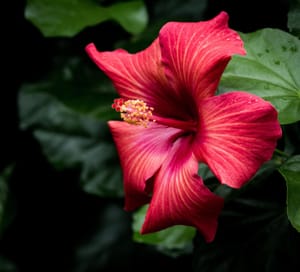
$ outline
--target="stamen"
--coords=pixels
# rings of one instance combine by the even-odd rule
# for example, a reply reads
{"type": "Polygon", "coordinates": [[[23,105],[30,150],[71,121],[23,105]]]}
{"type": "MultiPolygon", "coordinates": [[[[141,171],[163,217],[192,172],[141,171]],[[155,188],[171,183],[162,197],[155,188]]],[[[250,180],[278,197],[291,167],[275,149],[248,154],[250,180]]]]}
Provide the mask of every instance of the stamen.
{"type": "Polygon", "coordinates": [[[197,130],[197,122],[194,120],[188,120],[184,121],[171,118],[167,118],[153,115],[154,108],[149,106],[142,100],[136,99],[138,100],[126,100],[122,98],[117,98],[119,99],[114,99],[114,103],[112,104],[112,108],[121,113],[121,118],[125,121],[130,124],[146,126],[147,128],[150,122],[156,122],[162,125],[169,127],[178,128],[185,131],[196,132],[197,130]]]}
{"type": "Polygon", "coordinates": [[[145,127],[147,127],[150,121],[156,121],[152,119],[152,113],[154,109],[153,107],[149,107],[143,100],[136,99],[138,100],[125,100],[121,98],[117,99],[114,99],[114,103],[112,104],[112,108],[121,113],[121,118],[125,121],[131,124],[137,125],[141,125],[145,127]]]}

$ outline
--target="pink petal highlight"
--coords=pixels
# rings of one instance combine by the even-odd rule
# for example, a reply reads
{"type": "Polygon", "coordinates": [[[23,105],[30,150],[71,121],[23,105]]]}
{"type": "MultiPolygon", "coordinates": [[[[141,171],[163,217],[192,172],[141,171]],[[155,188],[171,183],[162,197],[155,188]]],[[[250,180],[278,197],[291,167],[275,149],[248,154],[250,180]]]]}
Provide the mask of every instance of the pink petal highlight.
{"type": "Polygon", "coordinates": [[[226,12],[222,12],[212,20],[199,22],[171,22],[166,24],[161,30],[159,34],[159,39],[161,47],[162,61],[164,65],[166,75],[173,89],[185,96],[189,94],[196,100],[214,95],[220,80],[221,75],[230,59],[233,54],[245,54],[242,41],[237,33],[228,27],[228,16],[226,12]]]}
{"type": "Polygon", "coordinates": [[[111,121],[108,123],[112,133],[117,149],[119,155],[123,173],[125,196],[125,210],[133,210],[150,201],[150,197],[151,189],[149,192],[146,188],[152,185],[148,181],[154,176],[166,158],[174,137],[180,132],[180,130],[166,127],[153,123],[146,128],[142,126],[132,125],[125,122],[115,121],[111,121]]]}
{"type": "Polygon", "coordinates": [[[219,214],[223,206],[223,199],[213,194],[203,183],[201,179],[197,174],[198,168],[198,163],[192,153],[190,148],[191,142],[191,136],[184,138],[179,138],[174,144],[161,168],[155,177],[154,184],[153,196],[148,209],[144,223],[141,230],[142,234],[154,232],[175,225],[187,225],[196,227],[203,235],[208,243],[214,239],[217,227],[219,214]]]}
{"type": "Polygon", "coordinates": [[[282,135],[281,128],[277,119],[277,112],[272,105],[259,97],[254,95],[242,92],[233,92],[211,97],[201,102],[199,113],[201,119],[198,136],[195,142],[195,153],[197,157],[208,165],[212,171],[221,182],[235,188],[239,188],[252,178],[263,163],[271,159],[278,140],[282,135]]]}

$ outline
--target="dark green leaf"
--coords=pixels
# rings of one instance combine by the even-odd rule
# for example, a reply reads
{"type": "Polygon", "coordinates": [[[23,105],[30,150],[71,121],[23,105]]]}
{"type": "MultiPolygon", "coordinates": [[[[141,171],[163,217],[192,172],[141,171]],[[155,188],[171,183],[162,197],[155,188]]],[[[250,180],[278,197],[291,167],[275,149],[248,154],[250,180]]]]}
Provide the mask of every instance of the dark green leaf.
{"type": "Polygon", "coordinates": [[[66,36],[70,37],[75,35],[86,27],[95,25],[108,20],[115,20],[126,30],[130,33],[137,34],[144,30],[148,21],[147,13],[143,1],[133,1],[115,4],[109,7],[101,7],[96,1],[88,0],[28,0],[25,12],[25,17],[29,20],[41,30],[46,37],[61,36],[66,36]]]}
{"type": "Polygon", "coordinates": [[[297,154],[300,154],[300,122],[296,122],[298,123],[294,123],[282,126],[283,133],[284,151],[289,156],[297,154]]]}
{"type": "Polygon", "coordinates": [[[79,58],[72,58],[68,59],[64,58],[56,62],[50,74],[44,79],[34,83],[22,85],[21,92],[32,93],[48,93],[56,97],[67,106],[76,112],[81,113],[104,120],[115,119],[119,117],[111,107],[113,100],[117,95],[110,81],[93,65],[89,65],[85,63],[79,58]]]}
{"type": "Polygon", "coordinates": [[[300,37],[300,0],[290,0],[290,8],[288,14],[288,27],[290,32],[295,35],[299,37],[300,37]]]}
{"type": "Polygon", "coordinates": [[[196,232],[195,228],[191,227],[183,226],[174,226],[154,233],[142,235],[140,234],[140,230],[144,220],[148,205],[145,205],[133,214],[133,227],[134,233],[133,238],[136,242],[154,245],[158,248],[157,249],[165,254],[173,256],[177,256],[183,254],[190,253],[192,249],[192,241],[194,237],[196,232]]]}
{"type": "Polygon", "coordinates": [[[199,21],[204,12],[207,5],[207,0],[200,1],[196,0],[192,0],[180,1],[181,0],[166,1],[160,0],[162,1],[157,1],[157,4],[153,6],[154,10],[154,15],[155,19],[162,19],[162,18],[166,21],[176,20],[177,21],[199,21]]]}
{"type": "Polygon", "coordinates": [[[292,123],[300,120],[300,78],[299,74],[300,60],[300,43],[299,39],[283,31],[274,29],[263,29],[256,32],[248,34],[241,34],[247,52],[247,56],[234,56],[232,60],[227,67],[222,77],[220,85],[220,89],[224,91],[239,90],[247,91],[255,94],[269,101],[275,106],[279,113],[279,119],[282,124],[292,123]]]}
{"type": "Polygon", "coordinates": [[[184,1],[178,0],[167,1],[163,0],[156,0],[154,4],[148,5],[149,12],[151,15],[151,23],[147,26],[146,30],[129,41],[118,41],[117,47],[126,49],[130,52],[136,52],[142,50],[148,46],[158,35],[160,28],[166,23],[170,21],[199,21],[203,19],[203,15],[207,6],[207,0],[188,0],[184,1]]]}
{"type": "Polygon", "coordinates": [[[119,164],[118,157],[106,123],[74,112],[55,99],[53,96],[45,93],[28,93],[23,89],[20,93],[19,98],[20,120],[22,129],[28,129],[32,130],[35,136],[39,141],[42,147],[43,151],[51,162],[59,169],[70,168],[76,168],[81,169],[81,175],[80,177],[83,188],[90,193],[102,196],[121,196],[123,193],[121,171],[119,164]]]}
{"type": "Polygon", "coordinates": [[[300,232],[300,155],[296,155],[287,160],[280,168],[279,170],[285,179],[287,184],[287,209],[288,217],[292,225],[300,232]]]}
{"type": "Polygon", "coordinates": [[[134,250],[132,241],[130,238],[130,219],[129,214],[125,212],[120,206],[112,203],[106,203],[102,201],[97,207],[96,211],[92,208],[93,213],[86,217],[89,219],[93,218],[92,224],[88,225],[83,236],[84,237],[77,248],[75,250],[75,258],[74,267],[71,271],[76,272],[99,271],[127,271],[126,267],[130,264],[132,255],[134,250]]]}
{"type": "Polygon", "coordinates": [[[209,272],[251,272],[255,271],[270,272],[293,271],[296,263],[298,263],[298,253],[300,249],[300,236],[290,224],[286,214],[285,193],[285,185],[284,181],[278,172],[274,172],[269,175],[259,175],[260,182],[251,183],[245,188],[236,191],[226,202],[223,210],[219,219],[219,224],[215,240],[211,243],[206,243],[200,234],[196,236],[194,247],[194,271],[209,272]]]}
{"type": "Polygon", "coordinates": [[[3,272],[17,272],[18,270],[14,264],[10,261],[4,257],[0,256],[0,271],[3,272]]]}
{"type": "MultiPolygon", "coordinates": [[[[3,171],[0,175],[0,235],[1,235],[11,222],[13,217],[14,217],[14,211],[11,204],[12,204],[10,196],[10,192],[9,188],[8,183],[9,180],[13,170],[13,166],[11,165],[6,168],[3,171]]],[[[1,264],[0,267],[1,269],[1,264]]]]}

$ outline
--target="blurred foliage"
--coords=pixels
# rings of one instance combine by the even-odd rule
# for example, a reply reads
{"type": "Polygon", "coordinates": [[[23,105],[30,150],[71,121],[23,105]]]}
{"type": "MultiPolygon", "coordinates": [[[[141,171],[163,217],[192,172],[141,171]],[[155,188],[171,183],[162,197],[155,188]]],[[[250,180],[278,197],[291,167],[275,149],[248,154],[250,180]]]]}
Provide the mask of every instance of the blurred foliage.
{"type": "MultiPolygon", "coordinates": [[[[33,83],[24,84],[21,89],[21,93],[26,93],[34,95],[41,93],[46,93],[64,104],[74,112],[96,118],[96,119],[105,120],[114,119],[118,118],[118,114],[111,110],[111,105],[113,100],[116,96],[116,92],[113,88],[112,83],[97,70],[95,65],[88,63],[79,57],[59,57],[55,62],[52,69],[48,74],[47,77],[33,83]]],[[[22,120],[27,118],[22,116],[22,120]]],[[[22,108],[22,101],[20,104],[22,108]]]]}
{"type": "Polygon", "coordinates": [[[46,37],[57,36],[66,36],[70,37],[75,35],[86,27],[95,25],[107,20],[115,20],[130,33],[137,34],[144,30],[147,24],[148,18],[147,13],[142,1],[134,1],[121,3],[117,3],[108,7],[102,7],[97,1],[89,0],[28,0],[25,12],[26,18],[36,25],[46,37]]]}
{"type": "Polygon", "coordinates": [[[68,108],[47,93],[31,93],[21,92],[19,96],[21,124],[21,129],[32,129],[36,138],[37,138],[42,146],[43,151],[50,161],[58,169],[76,168],[81,169],[80,180],[84,190],[90,193],[102,196],[119,196],[123,195],[120,169],[117,154],[106,124],[98,120],[86,116],[82,116],[68,108]]]}
{"type": "Polygon", "coordinates": [[[255,183],[251,183],[241,191],[237,192],[225,203],[225,207],[219,219],[219,226],[215,240],[211,244],[206,244],[200,236],[196,236],[193,267],[193,271],[228,271],[232,272],[239,271],[243,271],[247,272],[254,271],[272,272],[291,271],[296,271],[299,266],[299,260],[296,256],[300,249],[300,239],[299,234],[290,224],[286,214],[284,181],[274,172],[263,178],[263,182],[255,183]]]}
{"type": "Polygon", "coordinates": [[[18,271],[14,264],[10,261],[6,259],[5,258],[0,256],[0,264],[1,272],[16,272],[18,271]]]}
{"type": "Polygon", "coordinates": [[[0,176],[0,238],[5,230],[5,229],[9,227],[9,225],[13,219],[15,212],[12,197],[10,193],[9,186],[8,182],[9,183],[13,169],[14,165],[9,165],[8,167],[4,169],[0,176]]]}
{"type": "Polygon", "coordinates": [[[291,33],[299,38],[300,38],[300,0],[289,0],[290,5],[290,9],[288,13],[288,28],[291,33]]]}
{"type": "Polygon", "coordinates": [[[299,267],[300,237],[299,230],[300,160],[300,117],[299,0],[289,0],[289,10],[283,1],[250,1],[246,2],[213,0],[162,1],[78,0],[28,0],[24,6],[21,22],[25,25],[24,37],[18,36],[18,69],[13,69],[13,78],[21,80],[17,102],[18,122],[18,139],[11,144],[18,150],[14,162],[4,166],[0,175],[0,271],[60,271],[87,272],[120,270],[129,271],[177,270],[188,271],[254,271],[271,272],[292,271],[293,267],[299,267]],[[111,83],[86,55],[83,47],[93,41],[100,50],[112,50],[119,47],[135,52],[145,48],[156,38],[160,28],[166,21],[197,21],[211,18],[222,10],[226,10],[230,16],[229,25],[234,26],[240,33],[248,53],[246,57],[234,56],[223,76],[219,88],[220,92],[238,89],[254,93],[270,101],[278,110],[283,132],[283,136],[272,159],[263,166],[246,186],[238,191],[220,184],[206,166],[202,165],[198,169],[206,185],[217,194],[225,198],[225,206],[220,218],[218,232],[214,242],[207,244],[193,228],[178,226],[148,235],[140,235],[139,230],[146,212],[147,205],[133,213],[123,212],[123,194],[122,175],[116,151],[106,121],[120,117],[110,108],[116,93],[111,83]],[[273,25],[280,25],[281,29],[273,29],[273,25]],[[248,16],[249,9],[256,11],[248,16]]]}

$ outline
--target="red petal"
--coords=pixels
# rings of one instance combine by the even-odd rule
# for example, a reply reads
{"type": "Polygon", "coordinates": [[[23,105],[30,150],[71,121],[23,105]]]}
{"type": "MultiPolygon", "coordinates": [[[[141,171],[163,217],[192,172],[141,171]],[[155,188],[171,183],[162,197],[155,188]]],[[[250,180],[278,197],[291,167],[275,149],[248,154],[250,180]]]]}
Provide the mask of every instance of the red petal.
{"type": "Polygon", "coordinates": [[[99,52],[93,43],[86,46],[86,50],[93,61],[97,64],[99,68],[105,72],[107,76],[111,79],[121,98],[130,99],[140,99],[145,101],[150,106],[157,108],[163,108],[168,106],[168,85],[160,61],[161,58],[158,40],[155,40],[148,48],[135,54],[131,54],[124,50],[119,49],[111,52],[99,52]]]}
{"type": "Polygon", "coordinates": [[[198,138],[195,144],[195,151],[198,158],[206,163],[221,182],[235,188],[239,188],[248,181],[253,176],[263,163],[271,158],[278,140],[281,136],[281,128],[277,119],[277,113],[271,104],[256,96],[251,94],[240,92],[232,92],[209,98],[203,101],[200,106],[200,112],[201,120],[198,138]]]}
{"type": "Polygon", "coordinates": [[[182,93],[182,98],[187,95],[185,91],[190,92],[191,96],[197,99],[212,96],[215,92],[224,69],[233,54],[245,54],[242,41],[236,32],[227,27],[228,16],[226,12],[222,12],[210,21],[206,21],[191,23],[171,22],[166,24],[161,30],[159,35],[159,39],[161,47],[162,61],[164,65],[166,75],[173,88],[182,93]]]}
{"type": "Polygon", "coordinates": [[[116,144],[123,172],[125,196],[125,210],[132,210],[146,203],[148,203],[150,199],[149,195],[150,191],[147,190],[147,186],[151,186],[151,184],[146,184],[147,181],[152,178],[161,166],[166,157],[171,145],[179,130],[171,128],[167,128],[154,123],[147,127],[131,125],[125,122],[115,121],[110,121],[109,126],[116,144]]]}
{"type": "Polygon", "coordinates": [[[197,174],[198,168],[198,163],[191,151],[191,143],[189,138],[179,138],[174,144],[160,170],[155,178],[154,185],[153,196],[149,206],[143,226],[141,231],[143,234],[158,231],[174,225],[186,225],[195,226],[203,235],[208,242],[213,240],[217,227],[217,220],[220,212],[223,206],[223,199],[213,194],[203,183],[201,179],[197,174]]]}

